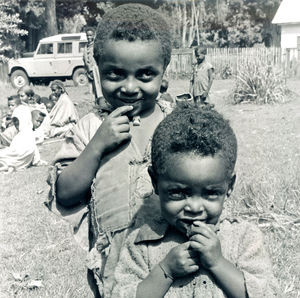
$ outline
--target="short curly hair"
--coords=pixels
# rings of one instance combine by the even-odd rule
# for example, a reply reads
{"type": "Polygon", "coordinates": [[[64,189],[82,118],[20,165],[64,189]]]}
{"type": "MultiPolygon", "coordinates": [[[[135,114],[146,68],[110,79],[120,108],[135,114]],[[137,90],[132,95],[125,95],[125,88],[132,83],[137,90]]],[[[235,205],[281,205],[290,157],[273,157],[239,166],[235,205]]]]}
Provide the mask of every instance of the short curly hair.
{"type": "Polygon", "coordinates": [[[95,41],[94,42],[94,56],[97,62],[101,57],[103,53],[103,48],[106,42],[111,39],[116,41],[121,40],[133,41],[140,40],[144,41],[153,40],[157,40],[161,44],[164,62],[164,68],[168,67],[171,57],[171,35],[168,23],[166,21],[162,15],[158,12],[146,5],[140,4],[123,4],[107,12],[100,21],[97,28],[95,41]]]}
{"type": "Polygon", "coordinates": [[[228,121],[223,118],[223,116],[213,109],[205,108],[200,108],[194,105],[189,104],[185,104],[175,108],[172,113],[167,116],[158,126],[155,131],[153,136],[151,153],[152,165],[155,174],[160,175],[165,173],[166,169],[166,163],[169,157],[174,154],[189,153],[202,156],[213,156],[220,153],[226,163],[228,178],[232,175],[235,165],[237,157],[237,139],[228,121]]]}

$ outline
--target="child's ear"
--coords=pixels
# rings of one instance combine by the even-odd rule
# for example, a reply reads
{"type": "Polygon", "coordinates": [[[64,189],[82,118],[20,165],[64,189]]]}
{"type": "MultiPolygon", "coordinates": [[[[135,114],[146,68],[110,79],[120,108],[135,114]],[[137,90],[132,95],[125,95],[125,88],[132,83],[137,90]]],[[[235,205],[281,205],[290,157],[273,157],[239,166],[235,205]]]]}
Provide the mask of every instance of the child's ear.
{"type": "Polygon", "coordinates": [[[234,188],[236,180],[236,175],[234,172],[231,177],[229,182],[227,194],[226,194],[228,198],[230,196],[234,188]]]}
{"type": "Polygon", "coordinates": [[[148,168],[148,172],[151,178],[153,189],[154,187],[155,194],[158,194],[157,187],[157,178],[152,167],[153,166],[149,166],[148,168]]]}

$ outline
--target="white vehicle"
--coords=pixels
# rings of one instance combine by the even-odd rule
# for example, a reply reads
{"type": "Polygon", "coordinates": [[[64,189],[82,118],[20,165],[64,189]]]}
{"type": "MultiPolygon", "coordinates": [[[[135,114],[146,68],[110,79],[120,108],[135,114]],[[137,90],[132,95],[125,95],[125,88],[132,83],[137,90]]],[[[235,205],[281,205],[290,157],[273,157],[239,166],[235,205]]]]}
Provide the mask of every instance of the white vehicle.
{"type": "Polygon", "coordinates": [[[83,57],[83,51],[87,41],[85,33],[76,33],[72,34],[61,34],[41,39],[34,53],[24,53],[23,58],[15,59],[10,59],[8,63],[8,69],[11,83],[15,88],[19,88],[27,84],[31,81],[40,80],[50,81],[56,79],[73,79],[75,85],[81,86],[87,84],[88,80],[84,66],[83,57]]]}

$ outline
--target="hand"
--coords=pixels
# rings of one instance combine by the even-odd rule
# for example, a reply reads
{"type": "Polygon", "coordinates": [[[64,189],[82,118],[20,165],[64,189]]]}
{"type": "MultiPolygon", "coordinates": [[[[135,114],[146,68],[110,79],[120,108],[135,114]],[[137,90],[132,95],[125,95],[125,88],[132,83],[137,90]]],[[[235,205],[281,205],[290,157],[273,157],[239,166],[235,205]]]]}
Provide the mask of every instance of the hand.
{"type": "Polygon", "coordinates": [[[96,133],[94,138],[94,142],[100,142],[99,146],[102,147],[102,153],[104,153],[116,149],[118,146],[126,141],[130,140],[131,136],[129,132],[130,131],[129,120],[125,114],[134,108],[131,106],[123,106],[116,109],[106,118],[98,129],[96,133]]]}
{"type": "Polygon", "coordinates": [[[198,257],[197,253],[190,249],[190,242],[186,242],[173,248],[170,251],[161,263],[161,264],[168,274],[174,278],[184,276],[192,273],[198,270],[200,266],[196,263],[198,257]]]}
{"type": "Polygon", "coordinates": [[[208,91],[204,91],[202,95],[202,97],[207,98],[208,96],[208,91]]]}
{"type": "Polygon", "coordinates": [[[198,253],[198,257],[201,263],[204,268],[209,269],[215,266],[223,259],[220,242],[217,236],[213,230],[206,224],[202,222],[198,221],[193,224],[192,230],[190,233],[190,246],[194,251],[198,253]]]}

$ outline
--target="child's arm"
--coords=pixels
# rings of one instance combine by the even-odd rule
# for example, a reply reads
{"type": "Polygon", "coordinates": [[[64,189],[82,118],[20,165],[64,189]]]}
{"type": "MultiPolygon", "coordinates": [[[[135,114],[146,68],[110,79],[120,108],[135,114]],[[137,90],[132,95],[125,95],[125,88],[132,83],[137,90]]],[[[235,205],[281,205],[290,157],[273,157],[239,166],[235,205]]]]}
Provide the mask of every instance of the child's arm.
{"type": "Polygon", "coordinates": [[[64,169],[62,173],[59,176],[56,183],[56,198],[59,203],[65,206],[72,206],[84,201],[99,167],[100,162],[104,154],[114,150],[121,144],[129,140],[131,136],[129,133],[129,122],[128,118],[125,114],[133,108],[130,106],[124,106],[116,109],[105,119],[91,140],[80,155],[74,162],[64,169]]]}
{"type": "Polygon", "coordinates": [[[198,221],[197,226],[193,231],[193,234],[190,238],[191,246],[195,251],[199,253],[199,258],[202,266],[211,272],[215,279],[218,284],[222,289],[227,296],[234,298],[234,297],[239,298],[247,297],[243,273],[235,266],[230,262],[224,258],[221,251],[221,247],[220,242],[215,232],[204,223],[198,221]]]}
{"type": "Polygon", "coordinates": [[[190,249],[190,242],[186,242],[182,244],[177,246],[170,250],[166,257],[157,265],[156,265],[146,278],[138,285],[136,297],[139,298],[154,298],[163,297],[169,289],[173,282],[175,278],[184,276],[192,273],[198,270],[200,268],[197,264],[197,254],[190,249]]]}
{"type": "Polygon", "coordinates": [[[203,94],[203,96],[207,97],[211,88],[213,82],[214,76],[214,70],[213,68],[209,68],[208,71],[208,84],[207,89],[203,94]]]}

